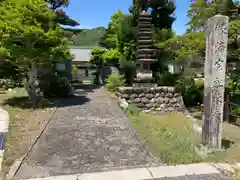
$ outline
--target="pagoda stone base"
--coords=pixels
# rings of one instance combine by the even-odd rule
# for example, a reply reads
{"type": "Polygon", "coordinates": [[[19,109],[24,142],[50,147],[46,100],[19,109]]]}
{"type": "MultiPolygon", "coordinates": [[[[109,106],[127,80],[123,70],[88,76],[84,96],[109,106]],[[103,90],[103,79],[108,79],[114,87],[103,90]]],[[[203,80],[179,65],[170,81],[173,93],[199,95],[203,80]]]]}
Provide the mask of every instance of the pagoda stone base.
{"type": "Polygon", "coordinates": [[[155,81],[152,75],[152,72],[138,72],[137,74],[137,78],[134,79],[133,87],[156,87],[157,85],[158,84],[154,83],[155,81]]]}
{"type": "Polygon", "coordinates": [[[153,78],[152,71],[148,71],[150,72],[137,72],[137,79],[152,79],[153,78]]]}
{"type": "Polygon", "coordinates": [[[116,95],[118,98],[119,102],[126,102],[126,104],[134,104],[139,108],[143,110],[145,110],[163,112],[184,111],[184,104],[182,98],[180,94],[175,92],[175,89],[172,87],[155,87],[151,88],[147,87],[121,87],[116,90],[116,95]]]}

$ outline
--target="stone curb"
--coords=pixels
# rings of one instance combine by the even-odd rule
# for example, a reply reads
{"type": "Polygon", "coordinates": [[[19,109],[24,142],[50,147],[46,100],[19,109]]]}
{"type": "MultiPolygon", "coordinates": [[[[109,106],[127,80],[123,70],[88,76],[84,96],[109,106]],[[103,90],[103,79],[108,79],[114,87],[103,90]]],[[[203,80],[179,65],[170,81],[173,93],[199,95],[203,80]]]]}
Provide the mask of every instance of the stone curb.
{"type": "Polygon", "coordinates": [[[0,171],[1,173],[1,169],[3,158],[5,148],[5,144],[8,130],[9,120],[9,116],[8,112],[0,108],[0,171]]]}
{"type": "Polygon", "coordinates": [[[79,174],[56,176],[42,178],[38,178],[28,179],[26,180],[123,180],[127,179],[136,180],[142,180],[158,178],[177,177],[191,175],[204,175],[217,174],[222,175],[223,170],[224,170],[230,165],[224,164],[199,163],[199,164],[178,165],[174,166],[167,166],[153,167],[145,168],[129,169],[113,171],[101,172],[89,173],[79,174]]]}

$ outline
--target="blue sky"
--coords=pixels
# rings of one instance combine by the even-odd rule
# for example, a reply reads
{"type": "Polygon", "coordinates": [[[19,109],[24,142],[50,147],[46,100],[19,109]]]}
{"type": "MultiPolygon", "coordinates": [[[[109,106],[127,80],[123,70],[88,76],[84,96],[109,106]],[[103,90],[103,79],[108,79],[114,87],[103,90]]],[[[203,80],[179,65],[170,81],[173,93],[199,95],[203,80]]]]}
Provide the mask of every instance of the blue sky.
{"type": "MultiPolygon", "coordinates": [[[[68,8],[66,10],[67,14],[74,19],[79,21],[81,25],[80,24],[80,28],[93,28],[98,26],[102,26],[107,27],[108,23],[110,20],[111,15],[119,9],[124,13],[128,13],[128,9],[130,6],[132,2],[132,0],[70,0],[70,4],[68,8]]],[[[177,34],[181,34],[185,32],[186,28],[185,24],[186,24],[188,20],[186,16],[186,12],[189,6],[190,2],[190,0],[176,0],[176,2],[177,8],[175,12],[177,19],[174,23],[173,28],[177,33],[177,34]]]]}

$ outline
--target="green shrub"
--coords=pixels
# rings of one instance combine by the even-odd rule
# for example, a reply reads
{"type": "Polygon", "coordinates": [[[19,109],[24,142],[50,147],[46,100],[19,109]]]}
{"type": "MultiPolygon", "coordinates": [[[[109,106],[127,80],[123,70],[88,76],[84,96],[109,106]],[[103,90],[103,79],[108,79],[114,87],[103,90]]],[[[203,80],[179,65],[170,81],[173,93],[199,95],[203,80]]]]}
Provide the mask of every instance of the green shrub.
{"type": "Polygon", "coordinates": [[[106,84],[109,91],[114,92],[116,89],[117,88],[125,85],[125,81],[124,76],[119,74],[114,73],[112,74],[108,77],[107,82],[106,84]]]}
{"type": "Polygon", "coordinates": [[[72,65],[72,73],[73,75],[77,75],[78,73],[78,69],[76,65],[72,65]]]}
{"type": "Polygon", "coordinates": [[[227,81],[227,84],[231,92],[239,92],[240,90],[240,82],[239,75],[233,75],[229,77],[227,81]]]}
{"type": "Polygon", "coordinates": [[[41,88],[45,97],[68,97],[72,95],[72,87],[70,82],[68,78],[63,76],[60,76],[56,73],[51,73],[47,74],[42,77],[42,81],[43,83],[42,88],[41,88]]]}
{"type": "Polygon", "coordinates": [[[136,68],[136,64],[132,61],[128,61],[125,56],[122,55],[120,58],[120,67],[121,71],[124,75],[126,80],[126,84],[131,85],[133,80],[134,74],[135,76],[136,68]]]}
{"type": "Polygon", "coordinates": [[[11,79],[0,79],[0,88],[7,89],[9,88],[22,87],[22,82],[20,81],[15,80],[11,79]]]}
{"type": "Polygon", "coordinates": [[[74,79],[76,80],[72,80],[72,83],[81,83],[79,84],[83,83],[83,81],[79,79],[74,79]]]}
{"type": "Polygon", "coordinates": [[[140,109],[133,104],[129,104],[127,110],[127,114],[133,116],[138,116],[140,112],[140,109]]]}
{"type": "Polygon", "coordinates": [[[176,83],[175,87],[177,91],[181,92],[181,93],[183,97],[184,102],[187,107],[190,106],[195,106],[199,104],[202,104],[203,100],[202,91],[198,89],[196,85],[193,77],[188,75],[182,75],[176,82],[176,83]]]}
{"type": "Polygon", "coordinates": [[[106,50],[103,54],[103,58],[106,62],[107,64],[118,65],[119,60],[120,56],[120,53],[118,49],[108,49],[110,50],[106,50]]]}
{"type": "Polygon", "coordinates": [[[196,87],[200,90],[203,90],[204,88],[204,79],[202,78],[197,78],[196,80],[195,78],[195,83],[196,87]]]}
{"type": "Polygon", "coordinates": [[[236,107],[232,109],[232,113],[235,115],[240,116],[240,107],[236,107]]]}
{"type": "Polygon", "coordinates": [[[172,74],[169,72],[165,72],[163,73],[157,73],[157,84],[160,86],[174,86],[176,83],[176,81],[180,75],[178,74],[172,74]]]}
{"type": "Polygon", "coordinates": [[[131,122],[133,127],[136,128],[145,140],[155,156],[159,157],[163,163],[170,164],[179,164],[196,163],[202,160],[198,155],[195,150],[195,146],[199,143],[199,139],[195,134],[191,127],[191,123],[183,114],[179,113],[169,113],[158,115],[154,115],[150,113],[146,114],[147,113],[140,113],[136,115],[128,113],[128,117],[131,122]]]}

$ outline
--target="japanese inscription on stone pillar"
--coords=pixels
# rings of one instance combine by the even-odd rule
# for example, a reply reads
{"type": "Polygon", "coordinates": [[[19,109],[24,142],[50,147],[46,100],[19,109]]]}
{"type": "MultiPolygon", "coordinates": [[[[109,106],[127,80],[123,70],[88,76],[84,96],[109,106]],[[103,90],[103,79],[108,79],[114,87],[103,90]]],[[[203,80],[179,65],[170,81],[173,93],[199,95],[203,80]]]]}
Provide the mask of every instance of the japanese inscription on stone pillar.
{"type": "Polygon", "coordinates": [[[228,29],[228,16],[216,15],[208,20],[207,24],[206,37],[206,52],[204,74],[205,72],[204,97],[204,119],[202,136],[203,144],[206,145],[210,148],[221,148],[222,135],[222,127],[224,104],[224,98],[226,66],[227,49],[228,29]]]}

